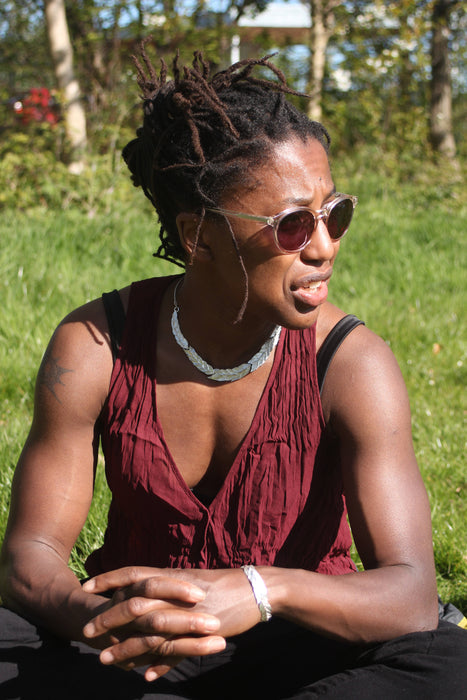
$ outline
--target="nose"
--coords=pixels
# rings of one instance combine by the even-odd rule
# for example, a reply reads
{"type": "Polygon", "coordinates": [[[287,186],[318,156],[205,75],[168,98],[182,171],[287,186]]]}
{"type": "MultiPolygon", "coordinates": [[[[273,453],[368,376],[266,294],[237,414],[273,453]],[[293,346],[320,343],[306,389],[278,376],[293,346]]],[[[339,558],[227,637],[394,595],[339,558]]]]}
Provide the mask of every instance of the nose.
{"type": "Polygon", "coordinates": [[[332,239],[324,222],[323,218],[319,218],[318,222],[308,244],[302,249],[301,254],[302,259],[307,262],[315,262],[320,264],[333,259],[338,251],[339,246],[339,242],[332,239]]]}

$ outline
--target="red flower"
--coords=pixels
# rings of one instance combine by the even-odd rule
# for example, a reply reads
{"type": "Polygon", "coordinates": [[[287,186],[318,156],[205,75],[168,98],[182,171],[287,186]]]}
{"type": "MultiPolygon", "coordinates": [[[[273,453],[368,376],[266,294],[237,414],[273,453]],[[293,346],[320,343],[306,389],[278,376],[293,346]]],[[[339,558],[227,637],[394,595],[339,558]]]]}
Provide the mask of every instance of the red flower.
{"type": "Polygon", "coordinates": [[[23,124],[28,124],[32,122],[46,122],[54,126],[59,120],[59,114],[58,105],[48,89],[44,87],[33,87],[22,101],[17,101],[14,106],[15,111],[20,117],[23,124]]]}

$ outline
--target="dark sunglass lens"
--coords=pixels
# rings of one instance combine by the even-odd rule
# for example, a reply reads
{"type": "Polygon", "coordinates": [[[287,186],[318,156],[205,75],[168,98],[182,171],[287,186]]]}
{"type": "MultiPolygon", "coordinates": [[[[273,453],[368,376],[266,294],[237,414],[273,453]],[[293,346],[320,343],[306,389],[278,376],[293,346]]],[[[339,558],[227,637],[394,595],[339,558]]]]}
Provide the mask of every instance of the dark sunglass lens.
{"type": "Polygon", "coordinates": [[[277,231],[277,239],[280,246],[283,250],[291,252],[300,250],[310,239],[315,226],[315,217],[311,212],[305,211],[297,211],[286,215],[280,222],[277,231]]]}
{"type": "Polygon", "coordinates": [[[334,205],[330,213],[327,222],[327,227],[330,237],[336,240],[343,236],[349,228],[353,214],[353,203],[351,199],[344,199],[334,205]]]}

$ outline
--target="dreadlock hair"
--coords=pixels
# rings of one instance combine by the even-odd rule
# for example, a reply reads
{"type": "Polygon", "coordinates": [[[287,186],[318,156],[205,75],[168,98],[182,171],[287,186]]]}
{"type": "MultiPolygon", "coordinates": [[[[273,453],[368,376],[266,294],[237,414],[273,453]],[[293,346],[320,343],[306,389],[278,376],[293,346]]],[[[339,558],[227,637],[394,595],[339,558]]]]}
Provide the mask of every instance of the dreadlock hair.
{"type": "Polygon", "coordinates": [[[318,139],[328,153],[330,138],[323,125],[312,121],[285,99],[285,94],[302,95],[287,86],[283,73],[269,61],[271,55],[258,59],[245,59],[211,76],[209,65],[199,51],[194,52],[193,65],[180,67],[178,52],[173,61],[173,79],[167,81],[168,67],[162,59],[159,75],[149,60],[145,46],[149,38],[141,43],[140,58],[133,56],[137,71],[137,82],[142,92],[144,117],[143,124],[136,132],[137,136],[123,150],[123,157],[131,172],[135,186],[140,186],[155,208],[160,221],[160,246],[155,255],[184,266],[187,261],[185,252],[180,243],[175,218],[182,211],[199,213],[201,217],[198,232],[201,227],[206,207],[217,207],[223,193],[246,181],[252,165],[257,165],[266,159],[274,144],[296,135],[303,140],[310,138],[318,139]],[[256,67],[268,68],[278,80],[270,80],[252,75],[256,67]]]}

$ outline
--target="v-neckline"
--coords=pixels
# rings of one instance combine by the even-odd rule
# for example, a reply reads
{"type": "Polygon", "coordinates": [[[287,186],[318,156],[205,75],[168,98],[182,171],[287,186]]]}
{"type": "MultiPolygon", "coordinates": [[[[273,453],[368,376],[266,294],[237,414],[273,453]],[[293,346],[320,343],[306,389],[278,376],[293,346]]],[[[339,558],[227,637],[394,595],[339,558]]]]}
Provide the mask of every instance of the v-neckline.
{"type": "Polygon", "coordinates": [[[258,422],[265,409],[271,386],[275,379],[283,348],[286,330],[282,329],[278,343],[275,349],[272,366],[258,402],[250,425],[242,441],[223,482],[208,505],[202,502],[189,487],[176,463],[166,440],[157,408],[157,383],[154,372],[154,413],[159,436],[165,450],[169,467],[181,486],[188,500],[199,508],[210,513],[214,512],[218,504],[222,501],[223,495],[236,474],[243,459],[245,453],[251,445],[253,435],[256,430],[258,422]]]}

